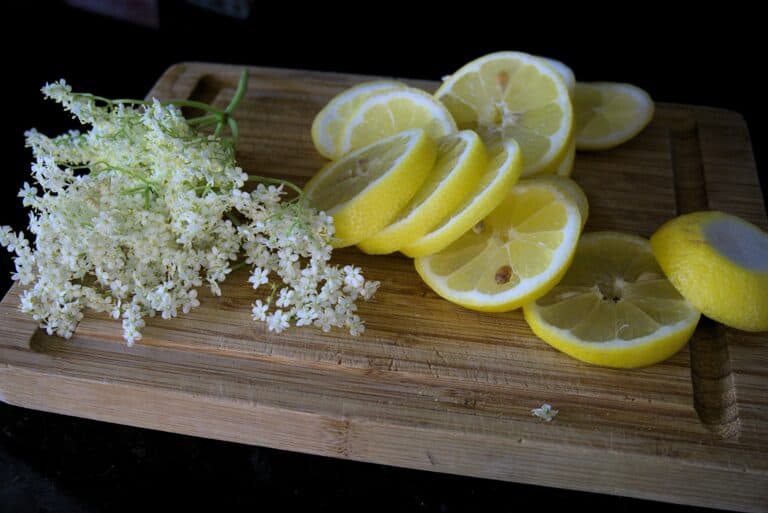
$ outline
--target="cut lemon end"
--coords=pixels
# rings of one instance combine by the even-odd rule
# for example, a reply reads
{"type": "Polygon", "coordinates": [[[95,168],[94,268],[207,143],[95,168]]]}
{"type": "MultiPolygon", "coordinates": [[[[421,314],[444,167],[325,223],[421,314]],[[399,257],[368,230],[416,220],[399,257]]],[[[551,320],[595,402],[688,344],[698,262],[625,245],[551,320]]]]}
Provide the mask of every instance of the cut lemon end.
{"type": "Polygon", "coordinates": [[[756,226],[735,216],[713,211],[687,214],[672,220],[661,227],[651,238],[651,245],[661,267],[677,290],[705,315],[728,326],[746,331],[768,331],[768,234],[756,226]]]}
{"type": "Polygon", "coordinates": [[[439,295],[452,302],[471,309],[494,312],[508,311],[519,307],[541,296],[557,283],[566,271],[575,250],[581,228],[581,215],[575,202],[549,180],[531,179],[522,181],[510,190],[502,203],[472,229],[439,253],[415,259],[416,270],[425,282],[439,295]]]}
{"type": "Polygon", "coordinates": [[[341,155],[340,146],[343,128],[354,111],[362,102],[373,94],[382,91],[408,87],[400,82],[389,80],[378,80],[358,84],[342,92],[329,101],[326,105],[314,118],[311,130],[312,139],[316,149],[322,155],[330,159],[336,159],[341,155]]]}
{"type": "Polygon", "coordinates": [[[468,192],[474,189],[487,166],[488,160],[486,148],[477,134],[470,131],[463,131],[443,137],[437,141],[438,155],[434,168],[416,194],[392,223],[373,237],[362,242],[357,246],[364,252],[370,254],[385,254],[394,252],[414,241],[428,232],[464,200],[468,192]]]}
{"type": "Polygon", "coordinates": [[[597,365],[621,368],[632,368],[650,365],[665,360],[679,351],[689,340],[698,322],[700,315],[693,305],[683,298],[666,278],[655,259],[648,241],[638,236],[615,232],[595,232],[582,235],[572,265],[559,283],[547,293],[524,307],[524,317],[536,335],[557,349],[579,360],[597,365]]]}
{"type": "Polygon", "coordinates": [[[574,109],[575,123],[574,127],[576,146],[578,150],[603,150],[612,148],[629,140],[639,134],[652,119],[654,111],[654,103],[648,94],[641,89],[630,84],[614,83],[580,83],[576,84],[574,99],[574,109]]]}
{"type": "Polygon", "coordinates": [[[444,82],[435,95],[448,109],[454,117],[459,128],[476,130],[490,147],[502,140],[513,138],[520,144],[524,162],[523,175],[528,176],[539,172],[561,158],[564,154],[572,129],[573,115],[569,92],[561,76],[551,65],[540,58],[520,52],[499,52],[482,57],[465,65],[444,82]]]}
{"type": "Polygon", "coordinates": [[[510,189],[518,180],[522,167],[522,158],[519,146],[511,139],[501,144],[489,160],[487,168],[478,181],[476,187],[468,193],[460,204],[447,215],[428,233],[399,249],[402,253],[410,257],[423,256],[438,252],[456,240],[473,227],[503,201],[510,189]]]}
{"type": "Polygon", "coordinates": [[[340,153],[345,153],[407,129],[420,128],[425,130],[428,135],[434,139],[456,132],[457,128],[454,120],[446,108],[427,93],[415,88],[402,88],[376,92],[363,101],[352,114],[345,126],[340,144],[340,153]]]}
{"type": "Polygon", "coordinates": [[[335,232],[334,247],[343,247],[353,245],[374,235],[390,223],[421,186],[435,162],[437,151],[435,142],[421,129],[413,129],[391,136],[353,152],[323,167],[306,185],[304,191],[308,199],[313,206],[333,217],[335,232]]]}

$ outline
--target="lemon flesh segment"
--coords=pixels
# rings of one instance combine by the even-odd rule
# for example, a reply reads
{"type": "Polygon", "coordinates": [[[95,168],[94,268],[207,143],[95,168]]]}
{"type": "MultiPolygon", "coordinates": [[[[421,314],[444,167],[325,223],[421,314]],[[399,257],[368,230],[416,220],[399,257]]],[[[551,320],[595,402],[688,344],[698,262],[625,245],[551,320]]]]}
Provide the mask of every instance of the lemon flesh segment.
{"type": "Polygon", "coordinates": [[[746,331],[768,331],[768,234],[756,226],[738,217],[720,212],[710,211],[683,215],[666,223],[651,238],[651,245],[661,267],[677,290],[705,315],[728,326],[746,331]]]}
{"type": "Polygon", "coordinates": [[[373,237],[362,242],[358,246],[361,250],[369,254],[385,254],[394,252],[424,235],[461,203],[469,192],[474,189],[487,166],[488,158],[486,148],[476,133],[469,131],[463,131],[443,137],[437,141],[438,155],[435,165],[422,186],[408,204],[398,214],[393,222],[373,237]]]}
{"type": "Polygon", "coordinates": [[[343,91],[332,99],[314,118],[311,130],[312,139],[316,149],[322,155],[330,159],[336,159],[341,155],[340,146],[343,129],[351,115],[362,102],[376,92],[408,87],[400,82],[389,80],[379,80],[361,83],[343,91]]]}
{"type": "Polygon", "coordinates": [[[421,129],[413,129],[394,135],[362,148],[326,165],[305,185],[304,192],[311,205],[333,217],[335,230],[334,248],[353,245],[374,235],[390,223],[413,196],[422,184],[435,162],[437,151],[435,142],[421,129]]]}
{"type": "Polygon", "coordinates": [[[457,131],[456,125],[450,113],[444,106],[430,95],[418,89],[412,88],[402,88],[376,92],[362,102],[352,114],[344,128],[340,148],[342,154],[367,145],[376,141],[407,129],[420,128],[424,129],[428,135],[435,139],[457,131]]]}
{"type": "Polygon", "coordinates": [[[522,167],[522,158],[520,148],[514,140],[508,140],[501,144],[489,159],[487,167],[474,188],[470,190],[460,204],[436,224],[432,230],[409,244],[400,248],[401,252],[410,257],[416,257],[428,255],[438,252],[456,240],[473,227],[503,201],[510,189],[518,180],[522,167]]]}
{"type": "Polygon", "coordinates": [[[577,150],[603,150],[612,148],[629,140],[641,132],[652,119],[654,112],[654,104],[650,96],[643,90],[630,84],[604,82],[600,83],[576,83],[574,98],[575,136],[577,150]]]}
{"type": "Polygon", "coordinates": [[[700,316],[698,310],[680,295],[666,278],[655,259],[648,241],[638,236],[616,232],[594,232],[584,234],[579,242],[572,265],[559,283],[546,294],[524,307],[525,319],[535,334],[550,345],[579,360],[597,365],[620,368],[630,368],[646,366],[665,360],[679,351],[692,336],[700,316]]]}
{"type": "Polygon", "coordinates": [[[538,173],[560,159],[565,152],[571,134],[573,117],[570,96],[562,77],[551,65],[540,58],[520,52],[499,52],[482,57],[467,64],[452,75],[434,94],[448,109],[454,117],[459,128],[476,130],[489,148],[505,139],[514,138],[520,145],[524,160],[523,177],[538,173]]]}
{"type": "Polygon", "coordinates": [[[566,271],[574,253],[581,229],[581,215],[574,201],[548,180],[531,179],[520,182],[510,190],[501,204],[472,229],[439,253],[415,259],[416,270],[422,278],[437,294],[459,305],[476,310],[498,312],[515,309],[543,295],[557,283],[566,271]]]}

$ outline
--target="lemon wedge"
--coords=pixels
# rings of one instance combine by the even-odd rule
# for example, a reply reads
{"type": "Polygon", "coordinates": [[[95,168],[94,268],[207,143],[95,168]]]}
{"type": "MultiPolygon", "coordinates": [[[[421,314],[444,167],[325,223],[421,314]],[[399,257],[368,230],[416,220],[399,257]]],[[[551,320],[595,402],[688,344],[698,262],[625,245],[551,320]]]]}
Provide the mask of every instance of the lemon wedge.
{"type": "Polygon", "coordinates": [[[471,131],[463,131],[443,137],[437,141],[438,153],[436,164],[424,183],[406,207],[400,211],[396,219],[388,226],[373,237],[362,242],[358,246],[361,250],[369,254],[385,254],[394,252],[427,233],[441,220],[460,204],[465,197],[476,185],[486,168],[488,159],[486,149],[478,135],[471,131]]]}
{"type": "Polygon", "coordinates": [[[568,90],[560,74],[544,59],[520,52],[500,52],[487,55],[466,64],[441,85],[435,95],[448,109],[454,117],[459,128],[476,130],[489,148],[504,139],[514,138],[520,146],[524,160],[523,176],[529,176],[547,168],[564,154],[572,131],[572,107],[568,90]]]}
{"type": "Polygon", "coordinates": [[[337,159],[341,154],[340,145],[343,130],[350,117],[363,101],[375,93],[391,89],[406,88],[407,86],[400,82],[389,80],[377,80],[358,84],[342,92],[336,96],[317,114],[312,123],[311,134],[314,145],[320,154],[330,159],[337,159]]]}
{"type": "Polygon", "coordinates": [[[361,103],[353,113],[345,125],[340,144],[340,150],[342,154],[346,153],[407,129],[418,128],[424,129],[428,135],[435,139],[457,131],[456,125],[451,115],[442,104],[423,91],[413,88],[400,88],[375,92],[361,103]]]}
{"type": "Polygon", "coordinates": [[[603,150],[612,148],[629,140],[635,136],[651,121],[654,111],[654,103],[648,94],[641,89],[630,84],[616,83],[580,83],[576,84],[574,99],[575,133],[576,147],[580,150],[603,150]]]}
{"type": "Polygon", "coordinates": [[[304,193],[312,205],[333,217],[335,230],[334,247],[351,246],[371,237],[387,226],[410,200],[422,184],[433,166],[437,155],[436,143],[422,129],[412,129],[389,137],[355,151],[323,167],[305,186],[304,193]]]}
{"type": "Polygon", "coordinates": [[[524,315],[533,332],[545,342],[579,360],[597,365],[621,368],[632,368],[650,365],[666,359],[679,351],[692,336],[700,316],[698,310],[680,295],[666,278],[656,261],[647,240],[638,236],[616,232],[595,232],[582,235],[572,265],[561,281],[545,295],[525,306],[524,315]]]}
{"type": "Polygon", "coordinates": [[[582,217],[577,203],[550,179],[534,179],[522,180],[509,191],[502,203],[472,229],[439,253],[415,259],[416,270],[425,282],[439,295],[452,302],[471,309],[496,312],[515,309],[543,295],[556,284],[566,271],[573,256],[582,226],[582,217]]]}
{"type": "Polygon", "coordinates": [[[747,331],[768,331],[768,234],[756,226],[733,215],[713,211],[687,214],[672,220],[661,227],[651,238],[651,245],[661,267],[677,290],[705,315],[728,326],[747,331]]]}
{"type": "Polygon", "coordinates": [[[508,140],[502,143],[490,159],[487,167],[474,188],[468,192],[463,201],[437,224],[432,230],[399,250],[404,254],[411,257],[423,256],[438,252],[453,242],[474,226],[493,210],[506,196],[509,190],[519,178],[522,167],[522,160],[520,148],[514,140],[508,140]]]}

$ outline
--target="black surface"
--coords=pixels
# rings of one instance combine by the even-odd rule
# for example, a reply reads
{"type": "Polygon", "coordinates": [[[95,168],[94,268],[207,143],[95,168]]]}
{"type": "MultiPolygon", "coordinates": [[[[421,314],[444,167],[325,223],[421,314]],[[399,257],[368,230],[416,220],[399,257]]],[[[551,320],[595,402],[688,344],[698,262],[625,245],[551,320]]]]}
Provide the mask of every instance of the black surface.
{"type": "MultiPolygon", "coordinates": [[[[356,19],[339,26],[299,5],[286,5],[286,12],[272,12],[258,2],[248,22],[231,21],[179,2],[162,2],[159,30],[142,28],[47,2],[23,2],[2,7],[4,76],[2,80],[3,118],[3,178],[0,202],[5,207],[0,223],[23,227],[26,217],[15,194],[28,175],[30,155],[23,145],[23,130],[32,127],[55,134],[70,126],[54,105],[42,102],[38,91],[42,83],[64,77],[79,90],[115,97],[142,97],[169,64],[187,59],[436,79],[457,69],[462,63],[494,50],[511,49],[552,56],[571,65],[580,80],[627,81],[645,88],[656,100],[717,106],[742,112],[750,126],[759,170],[765,158],[765,120],[760,37],[755,14],[733,10],[674,17],[646,6],[632,6],[630,15],[616,12],[614,22],[587,10],[555,16],[554,27],[534,24],[537,14],[511,7],[491,10],[484,5],[476,16],[445,8],[437,20],[403,17],[403,4],[385,4],[385,9],[369,14],[353,8],[356,19]]],[[[442,512],[529,509],[554,505],[580,509],[632,511],[648,510],[695,511],[684,507],[623,498],[408,470],[323,458],[127,427],[26,410],[0,403],[0,511],[130,511],[157,506],[193,511],[299,509],[310,511],[352,509],[442,512]]],[[[0,291],[9,288],[10,259],[0,253],[0,291]]],[[[339,10],[322,4],[334,17],[339,10]]]]}

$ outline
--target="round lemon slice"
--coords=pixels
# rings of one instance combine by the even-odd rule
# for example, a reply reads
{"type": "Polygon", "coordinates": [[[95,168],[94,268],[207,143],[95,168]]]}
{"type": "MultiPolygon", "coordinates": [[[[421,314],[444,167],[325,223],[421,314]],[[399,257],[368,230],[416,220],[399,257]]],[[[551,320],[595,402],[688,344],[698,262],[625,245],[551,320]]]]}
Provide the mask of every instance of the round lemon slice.
{"type": "Polygon", "coordinates": [[[725,213],[712,211],[694,213],[681,216],[663,225],[651,238],[651,245],[661,267],[677,290],[705,315],[728,326],[747,331],[768,331],[768,234],[749,222],[725,213]]]}
{"type": "Polygon", "coordinates": [[[572,129],[572,107],[568,90],[558,71],[543,59],[520,52],[500,52],[485,56],[466,64],[441,85],[435,95],[449,109],[460,129],[475,129],[489,147],[504,139],[513,138],[520,144],[524,163],[523,176],[529,176],[547,168],[564,154],[572,129]]]}
{"type": "Polygon", "coordinates": [[[525,318],[534,333],[547,343],[579,360],[598,365],[621,368],[631,368],[651,365],[674,355],[687,343],[694,331],[700,316],[699,312],[681,296],[664,276],[646,239],[633,235],[615,232],[595,232],[582,235],[572,265],[560,282],[545,295],[524,307],[525,318]]]}
{"type": "Polygon", "coordinates": [[[400,82],[389,80],[379,80],[361,83],[342,92],[333,98],[315,117],[311,129],[311,136],[316,149],[322,155],[330,159],[337,159],[341,154],[340,146],[343,129],[350,117],[363,101],[375,93],[382,91],[408,87],[400,82]]]}
{"type": "Polygon", "coordinates": [[[520,148],[514,140],[506,140],[497,150],[490,159],[487,167],[474,188],[468,192],[461,204],[444,217],[432,230],[399,250],[409,257],[423,256],[438,252],[453,242],[474,226],[503,201],[509,190],[519,178],[522,167],[522,160],[520,148]]]}
{"type": "Polygon", "coordinates": [[[502,203],[472,229],[442,251],[415,260],[416,270],[425,282],[439,295],[452,302],[471,309],[497,312],[515,309],[543,295],[556,284],[565,272],[573,256],[581,229],[581,214],[575,201],[549,180],[534,179],[520,181],[510,190],[502,203]]]}
{"type": "Polygon", "coordinates": [[[415,128],[422,128],[434,139],[457,131],[456,125],[451,115],[442,104],[423,91],[413,88],[401,88],[376,92],[363,101],[352,114],[345,126],[341,140],[340,149],[343,154],[404,130],[415,128]]]}
{"type": "Polygon", "coordinates": [[[654,111],[654,103],[648,94],[641,89],[630,84],[614,83],[580,83],[576,84],[574,97],[575,133],[576,146],[578,150],[603,150],[612,148],[627,141],[637,135],[651,121],[654,111]]]}
{"type": "Polygon", "coordinates": [[[470,131],[462,131],[444,137],[437,141],[438,155],[435,166],[420,189],[392,223],[373,237],[362,242],[357,246],[363,251],[369,254],[385,254],[394,252],[428,232],[441,220],[460,204],[470,190],[474,189],[487,166],[488,159],[485,147],[477,134],[470,131]]]}
{"type": "Polygon", "coordinates": [[[353,152],[323,167],[305,186],[304,193],[312,205],[333,217],[335,230],[334,247],[340,247],[354,245],[376,234],[391,222],[421,186],[434,164],[437,153],[436,144],[422,129],[413,129],[396,134],[353,152]]]}

